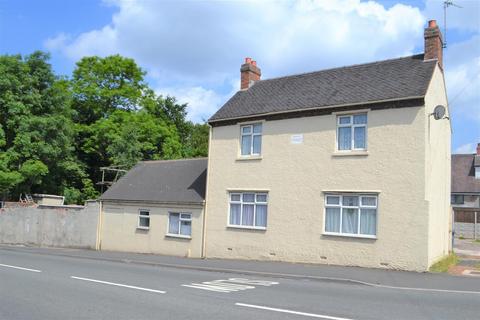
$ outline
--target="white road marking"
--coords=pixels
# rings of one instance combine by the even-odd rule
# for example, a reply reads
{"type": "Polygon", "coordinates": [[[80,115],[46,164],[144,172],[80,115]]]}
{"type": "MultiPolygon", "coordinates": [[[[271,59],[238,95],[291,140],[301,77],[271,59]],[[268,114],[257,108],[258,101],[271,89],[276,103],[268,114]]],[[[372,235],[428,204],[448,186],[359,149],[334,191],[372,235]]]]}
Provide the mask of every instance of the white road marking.
{"type": "Polygon", "coordinates": [[[301,316],[317,318],[332,320],[353,320],[353,319],[324,315],[309,313],[295,311],[284,309],[274,308],[263,306],[254,305],[241,303],[237,303],[234,305],[245,307],[258,309],[277,312],[292,314],[301,316]]]}
{"type": "Polygon", "coordinates": [[[21,267],[9,265],[4,264],[0,264],[0,266],[10,268],[22,270],[27,271],[33,272],[37,272],[38,273],[43,271],[40,270],[32,269],[21,267]]]}
{"type": "Polygon", "coordinates": [[[115,286],[122,287],[139,290],[156,293],[166,294],[166,291],[157,290],[146,288],[135,286],[128,285],[115,283],[104,281],[86,278],[71,276],[72,279],[74,279],[86,281],[103,284],[115,286]]]}
{"type": "Polygon", "coordinates": [[[210,291],[218,292],[227,293],[231,292],[231,290],[221,288],[217,286],[208,286],[210,285],[192,283],[192,285],[183,285],[181,286],[186,287],[200,289],[210,291]]]}
{"type": "Polygon", "coordinates": [[[263,286],[269,286],[274,285],[279,283],[277,282],[257,280],[250,280],[242,278],[230,278],[226,280],[220,280],[208,281],[200,283],[192,283],[188,285],[183,285],[181,286],[192,288],[225,293],[233,292],[251,289],[255,289],[254,285],[263,286]]]}

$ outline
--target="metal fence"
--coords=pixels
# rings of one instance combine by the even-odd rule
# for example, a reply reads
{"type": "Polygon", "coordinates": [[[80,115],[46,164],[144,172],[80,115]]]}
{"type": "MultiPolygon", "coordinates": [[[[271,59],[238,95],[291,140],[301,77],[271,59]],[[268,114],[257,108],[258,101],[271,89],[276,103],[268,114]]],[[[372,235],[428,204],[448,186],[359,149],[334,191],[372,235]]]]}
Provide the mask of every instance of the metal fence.
{"type": "Polygon", "coordinates": [[[480,208],[459,208],[454,210],[454,227],[455,237],[459,237],[473,239],[480,239],[480,208]]]}

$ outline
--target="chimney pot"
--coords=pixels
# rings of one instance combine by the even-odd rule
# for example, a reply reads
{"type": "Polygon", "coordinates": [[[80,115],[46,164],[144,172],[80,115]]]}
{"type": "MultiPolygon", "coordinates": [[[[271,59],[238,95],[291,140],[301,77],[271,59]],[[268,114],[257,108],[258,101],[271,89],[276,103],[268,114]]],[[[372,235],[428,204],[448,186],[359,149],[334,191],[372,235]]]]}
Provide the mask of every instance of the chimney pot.
{"type": "Polygon", "coordinates": [[[480,156],[480,143],[478,143],[477,146],[476,150],[477,156],[480,156]]]}
{"type": "Polygon", "coordinates": [[[261,71],[258,67],[255,61],[248,57],[246,58],[245,59],[245,63],[241,66],[240,70],[241,74],[241,90],[247,89],[256,81],[260,80],[261,75],[261,71]]]}
{"type": "Polygon", "coordinates": [[[424,31],[424,60],[428,60],[437,59],[439,65],[443,70],[443,41],[441,32],[435,20],[428,21],[428,27],[424,31]]]}

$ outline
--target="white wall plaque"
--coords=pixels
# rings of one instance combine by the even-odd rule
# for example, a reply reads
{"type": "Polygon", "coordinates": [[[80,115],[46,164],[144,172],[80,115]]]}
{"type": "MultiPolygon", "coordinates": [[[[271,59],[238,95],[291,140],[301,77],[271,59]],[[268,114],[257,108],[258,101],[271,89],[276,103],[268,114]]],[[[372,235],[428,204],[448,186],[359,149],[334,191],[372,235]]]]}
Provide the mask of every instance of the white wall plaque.
{"type": "Polygon", "coordinates": [[[303,142],[303,134],[294,134],[296,135],[291,135],[291,144],[302,144],[303,142]]]}

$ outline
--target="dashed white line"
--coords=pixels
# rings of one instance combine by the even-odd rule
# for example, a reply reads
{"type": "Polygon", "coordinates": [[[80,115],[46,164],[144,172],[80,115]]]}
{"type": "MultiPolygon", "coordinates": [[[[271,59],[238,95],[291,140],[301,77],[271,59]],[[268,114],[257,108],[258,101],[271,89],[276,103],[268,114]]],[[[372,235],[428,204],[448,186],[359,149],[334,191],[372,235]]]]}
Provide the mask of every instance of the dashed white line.
{"type": "Polygon", "coordinates": [[[39,270],[27,268],[17,266],[2,264],[0,264],[0,266],[10,268],[26,271],[35,272],[40,273],[38,272],[42,272],[43,271],[39,270]]]}
{"type": "Polygon", "coordinates": [[[317,318],[332,320],[353,320],[353,319],[324,315],[309,313],[295,311],[291,310],[275,308],[263,306],[255,305],[241,303],[237,303],[234,305],[245,307],[264,310],[277,312],[284,313],[292,314],[300,316],[310,317],[317,318]]]}
{"type": "Polygon", "coordinates": [[[81,277],[71,276],[72,279],[87,281],[97,283],[115,286],[122,287],[139,290],[156,293],[164,294],[167,292],[165,291],[164,291],[134,286],[122,284],[109,282],[105,281],[86,278],[81,277]]]}

